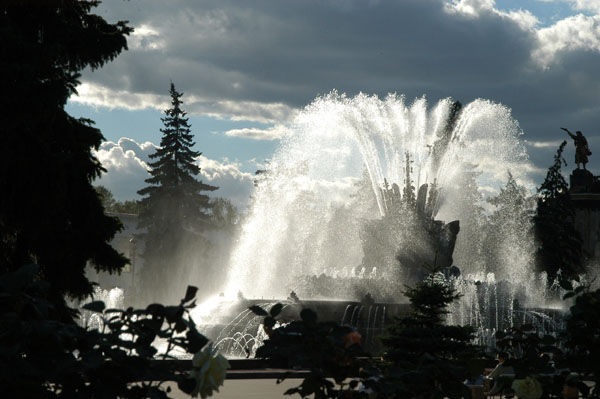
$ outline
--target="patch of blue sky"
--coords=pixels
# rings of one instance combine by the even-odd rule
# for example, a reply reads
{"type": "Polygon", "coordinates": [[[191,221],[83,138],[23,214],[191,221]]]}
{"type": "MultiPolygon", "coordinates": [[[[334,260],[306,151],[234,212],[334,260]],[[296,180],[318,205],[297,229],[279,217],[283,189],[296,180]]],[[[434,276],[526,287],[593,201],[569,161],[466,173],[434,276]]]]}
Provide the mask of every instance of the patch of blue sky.
{"type": "MultiPolygon", "coordinates": [[[[254,172],[255,166],[247,161],[253,159],[261,163],[270,158],[278,145],[279,140],[263,141],[237,137],[226,136],[225,132],[232,129],[251,128],[267,129],[270,125],[248,121],[241,121],[202,116],[189,115],[189,120],[194,136],[195,145],[194,149],[201,152],[208,158],[220,160],[225,159],[242,163],[242,170],[249,172],[254,172]]],[[[134,110],[98,108],[73,102],[69,102],[66,107],[67,112],[74,117],[83,117],[95,121],[95,126],[101,130],[106,140],[116,142],[122,137],[128,137],[140,143],[148,141],[158,145],[163,134],[159,131],[163,126],[161,119],[164,115],[161,111],[153,109],[134,110]]]]}
{"type": "Polygon", "coordinates": [[[529,11],[539,19],[542,26],[548,26],[560,20],[570,16],[579,14],[594,15],[591,12],[578,10],[574,10],[571,2],[564,0],[553,1],[545,0],[495,0],[496,8],[503,11],[519,10],[520,9],[529,11]]]}

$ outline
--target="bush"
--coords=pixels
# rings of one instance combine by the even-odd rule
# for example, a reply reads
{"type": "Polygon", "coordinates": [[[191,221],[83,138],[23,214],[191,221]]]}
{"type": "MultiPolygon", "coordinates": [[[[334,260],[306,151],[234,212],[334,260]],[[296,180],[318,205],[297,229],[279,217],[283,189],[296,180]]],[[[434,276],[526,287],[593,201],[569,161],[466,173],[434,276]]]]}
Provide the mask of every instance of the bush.
{"type": "Polygon", "coordinates": [[[189,393],[201,391],[191,373],[180,371],[176,362],[157,362],[156,359],[174,359],[172,352],[178,350],[190,354],[198,353],[209,341],[198,332],[193,321],[188,315],[188,310],[195,306],[196,288],[190,286],[179,305],[171,306],[153,304],[144,309],[104,309],[104,303],[98,301],[89,303],[83,308],[97,313],[101,317],[103,327],[99,330],[89,330],[70,322],[60,320],[56,307],[49,299],[48,283],[38,278],[39,266],[29,265],[0,277],[0,397],[41,398],[168,398],[170,388],[164,386],[165,381],[175,381],[183,392],[189,393]],[[165,350],[160,352],[152,345],[158,339],[165,343],[165,350]]]}

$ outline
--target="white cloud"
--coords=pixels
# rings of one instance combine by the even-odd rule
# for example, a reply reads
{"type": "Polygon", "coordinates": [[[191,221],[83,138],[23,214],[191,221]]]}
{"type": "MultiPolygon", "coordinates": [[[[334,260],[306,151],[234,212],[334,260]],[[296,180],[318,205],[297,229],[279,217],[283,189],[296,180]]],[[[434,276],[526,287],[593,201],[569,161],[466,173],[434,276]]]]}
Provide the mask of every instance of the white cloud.
{"type": "Polygon", "coordinates": [[[252,167],[256,170],[263,170],[267,168],[270,161],[270,159],[260,161],[256,158],[252,158],[247,161],[248,164],[253,166],[252,167]]]}
{"type": "MultiPolygon", "coordinates": [[[[168,95],[161,95],[146,93],[133,92],[125,89],[119,90],[114,90],[99,84],[83,81],[77,88],[77,95],[72,96],[70,100],[74,102],[95,107],[102,107],[110,109],[121,108],[129,110],[137,110],[151,108],[162,110],[166,109],[169,105],[168,95]]],[[[127,82],[127,77],[123,75],[122,79],[127,82]]]]}
{"type": "MultiPolygon", "coordinates": [[[[233,101],[229,100],[211,101],[192,94],[183,96],[188,114],[193,115],[199,115],[237,120],[253,121],[263,123],[271,123],[291,120],[297,112],[293,108],[282,103],[264,103],[256,101],[233,101]]],[[[124,89],[118,90],[109,88],[93,82],[83,81],[77,88],[78,94],[71,97],[71,101],[97,108],[102,107],[110,109],[120,108],[130,110],[138,110],[150,108],[162,111],[170,106],[170,98],[168,94],[161,95],[148,93],[141,93],[124,89]]],[[[122,79],[125,86],[129,85],[128,78],[124,75],[122,79]]]]}
{"type": "MultiPolygon", "coordinates": [[[[524,164],[520,172],[524,175],[530,176],[535,175],[544,175],[547,171],[547,169],[531,164],[524,164]]],[[[519,184],[523,185],[529,188],[533,188],[533,184],[531,180],[522,179],[518,176],[516,176],[516,180],[517,180],[519,184]]]]}
{"type": "Polygon", "coordinates": [[[524,30],[532,30],[536,28],[540,24],[540,20],[534,15],[530,11],[526,10],[518,9],[520,10],[512,10],[508,12],[499,12],[499,14],[506,17],[516,23],[524,30]]]}
{"type": "Polygon", "coordinates": [[[494,10],[495,2],[494,0],[452,0],[452,3],[446,3],[446,10],[449,12],[461,13],[462,14],[474,17],[479,17],[482,12],[491,12],[494,10]]]}
{"type": "MultiPolygon", "coordinates": [[[[94,184],[105,186],[112,192],[117,200],[122,200],[140,199],[136,192],[147,185],[144,181],[150,176],[148,172],[149,155],[155,152],[157,146],[150,142],[138,143],[132,139],[123,137],[117,143],[109,141],[103,142],[95,154],[107,171],[94,184]]],[[[219,161],[200,156],[196,161],[201,168],[199,179],[208,184],[219,187],[216,191],[209,193],[210,197],[223,197],[231,200],[234,205],[241,209],[247,207],[253,188],[253,174],[241,171],[242,165],[237,162],[231,162],[226,159],[219,161]]]]}
{"type": "MultiPolygon", "coordinates": [[[[494,0],[454,0],[450,3],[446,3],[446,12],[461,14],[473,18],[481,18],[485,16],[496,15],[516,23],[522,30],[534,32],[538,42],[534,44],[531,56],[536,63],[543,68],[547,68],[552,64],[558,61],[561,52],[571,52],[579,50],[600,52],[600,15],[588,16],[581,14],[566,17],[547,27],[538,28],[540,20],[528,10],[519,9],[506,12],[497,9],[494,0]]],[[[582,11],[592,11],[600,14],[600,0],[568,0],[574,9],[582,11]]]]}
{"type": "Polygon", "coordinates": [[[592,16],[587,16],[581,14],[562,19],[551,26],[537,30],[537,35],[539,42],[538,48],[533,53],[533,57],[541,66],[548,67],[560,56],[567,57],[569,52],[580,50],[589,51],[600,52],[600,15],[592,16]]]}
{"type": "Polygon", "coordinates": [[[494,0],[454,0],[450,3],[446,3],[446,12],[460,14],[472,18],[478,18],[484,16],[498,16],[515,23],[523,30],[530,30],[535,28],[540,22],[538,18],[529,11],[521,9],[515,10],[511,10],[507,12],[499,10],[495,7],[496,5],[494,0]]]}
{"type": "Polygon", "coordinates": [[[225,135],[229,136],[246,138],[256,140],[276,140],[280,139],[291,132],[286,126],[280,125],[276,125],[266,129],[252,128],[232,129],[225,132],[225,135]]]}
{"type": "Polygon", "coordinates": [[[560,141],[554,140],[556,141],[526,141],[525,144],[531,147],[536,148],[552,148],[557,149],[561,143],[561,141],[560,141]]]}
{"type": "Polygon", "coordinates": [[[165,43],[160,34],[157,30],[146,24],[142,24],[142,25],[135,27],[133,32],[130,36],[128,40],[128,46],[130,49],[143,50],[148,50],[152,51],[164,49],[165,43]]]}
{"type": "MultiPolygon", "coordinates": [[[[593,12],[600,13],[600,0],[559,0],[558,1],[570,3],[573,9],[579,11],[589,11],[593,12]]],[[[551,2],[556,0],[546,0],[551,2]]]]}
{"type": "Polygon", "coordinates": [[[231,162],[226,159],[220,161],[207,158],[202,155],[196,160],[201,169],[202,180],[206,183],[219,187],[219,189],[213,192],[212,196],[215,196],[229,199],[239,209],[245,209],[247,206],[254,188],[254,174],[241,171],[242,164],[235,162],[231,162]]]}
{"type": "MultiPolygon", "coordinates": [[[[142,143],[138,143],[134,140],[126,137],[121,137],[118,142],[118,146],[122,148],[125,152],[129,151],[133,151],[138,158],[143,162],[148,163],[151,161],[149,156],[157,150],[158,146],[148,141],[142,143]]],[[[102,144],[105,145],[105,143],[102,144]]]]}
{"type": "Polygon", "coordinates": [[[148,142],[141,144],[136,143],[135,141],[127,138],[121,138],[118,143],[109,141],[103,142],[98,150],[95,154],[106,170],[106,172],[93,184],[103,185],[111,191],[117,200],[127,200],[139,198],[136,192],[141,189],[147,184],[143,181],[149,177],[147,161],[147,155],[155,150],[155,146],[148,142]]]}
{"type": "MultiPolygon", "coordinates": [[[[563,124],[587,132],[597,127],[597,112],[581,112],[594,109],[600,88],[600,51],[598,28],[598,0],[560,0],[582,14],[563,18],[565,5],[535,4],[535,12],[547,6],[548,15],[540,11],[540,19],[557,21],[546,27],[530,12],[524,9],[503,10],[492,0],[427,0],[366,2],[357,0],[289,2],[260,0],[250,3],[231,0],[175,0],[168,2],[156,0],[105,0],[97,11],[109,21],[130,20],[137,31],[130,39],[130,49],[102,68],[84,72],[80,96],[73,101],[101,107],[136,109],[151,107],[162,111],[169,106],[168,83],[171,79],[184,94],[187,112],[221,118],[258,121],[269,125],[290,124],[297,111],[317,97],[334,89],[354,95],[362,91],[383,96],[390,92],[404,93],[408,99],[425,95],[433,101],[450,96],[465,103],[482,97],[511,106],[527,138],[533,141],[551,141],[562,134],[555,129],[563,124]],[[562,21],[549,16],[555,9],[562,21]]],[[[249,129],[228,132],[269,139],[275,132],[249,129]]],[[[524,8],[533,2],[513,2],[507,2],[524,8]]],[[[540,155],[539,147],[529,147],[540,155]]],[[[536,161],[547,163],[540,157],[536,161]]]]}

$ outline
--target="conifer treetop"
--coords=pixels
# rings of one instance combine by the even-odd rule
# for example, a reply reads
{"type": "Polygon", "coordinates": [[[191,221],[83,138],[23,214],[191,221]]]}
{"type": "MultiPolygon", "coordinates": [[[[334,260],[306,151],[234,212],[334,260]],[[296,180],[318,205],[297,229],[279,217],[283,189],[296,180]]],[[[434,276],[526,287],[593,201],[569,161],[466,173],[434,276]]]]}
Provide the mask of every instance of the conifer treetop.
{"type": "Polygon", "coordinates": [[[38,263],[39,277],[49,282],[54,304],[59,304],[65,294],[81,299],[93,293],[93,284],[85,275],[88,264],[98,271],[119,272],[128,261],[108,243],[121,228],[120,221],[105,214],[99,197],[91,183],[105,170],[92,151],[98,149],[104,139],[100,130],[94,127],[92,120],[70,116],[65,109],[68,98],[76,93],[81,71],[87,68],[98,69],[128,48],[126,37],[134,30],[124,21],[110,23],[92,11],[99,1],[62,0],[33,2],[4,1],[0,3],[0,28],[3,38],[0,60],[0,86],[4,90],[0,103],[3,130],[0,136],[0,248],[0,272],[11,272],[28,263],[38,263]]]}
{"type": "Polygon", "coordinates": [[[200,173],[200,168],[196,162],[201,153],[192,149],[195,144],[186,112],[182,109],[183,103],[182,99],[183,93],[177,91],[172,81],[170,87],[171,107],[165,110],[162,119],[163,125],[160,146],[150,157],[150,177],[145,180],[149,185],[137,192],[144,197],[141,204],[143,209],[140,215],[140,227],[149,229],[148,234],[152,236],[160,231],[165,231],[168,224],[173,232],[181,228],[185,228],[195,231],[202,231],[208,224],[209,216],[208,212],[211,208],[210,198],[204,193],[216,190],[218,188],[204,183],[196,178],[200,173]]]}
{"type": "Polygon", "coordinates": [[[163,133],[160,144],[156,152],[150,155],[154,162],[149,162],[151,178],[144,180],[151,185],[139,191],[139,195],[145,195],[155,191],[153,186],[172,187],[183,185],[189,186],[194,191],[214,191],[218,187],[211,186],[196,180],[195,176],[199,175],[200,167],[194,162],[202,153],[191,149],[195,144],[186,112],[181,107],[183,94],[175,89],[175,85],[171,81],[170,90],[172,108],[164,110],[165,116],[161,118],[164,127],[159,130],[163,133]]]}

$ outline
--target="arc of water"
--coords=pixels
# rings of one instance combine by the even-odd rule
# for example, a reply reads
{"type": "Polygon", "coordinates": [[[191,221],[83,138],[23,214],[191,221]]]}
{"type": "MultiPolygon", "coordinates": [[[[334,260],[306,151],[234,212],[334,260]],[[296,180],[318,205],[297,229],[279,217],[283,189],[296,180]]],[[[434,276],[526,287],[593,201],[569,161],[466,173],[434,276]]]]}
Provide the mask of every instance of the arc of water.
{"type": "Polygon", "coordinates": [[[237,327],[237,326],[251,311],[248,309],[243,310],[245,311],[240,312],[237,316],[233,318],[231,322],[227,324],[225,328],[223,328],[217,337],[216,341],[217,341],[222,338],[221,337],[223,333],[227,334],[233,330],[233,328],[237,327]],[[229,327],[229,332],[224,332],[228,329],[229,327]]]}
{"type": "Polygon", "coordinates": [[[377,321],[377,316],[379,308],[379,305],[376,305],[373,319],[373,331],[374,329],[371,339],[371,344],[373,343],[374,339],[375,332],[377,327],[376,325],[377,321]]]}
{"type": "Polygon", "coordinates": [[[499,307],[498,297],[498,293],[496,284],[494,284],[493,287],[493,291],[495,303],[495,320],[496,318],[495,329],[498,330],[499,330],[500,326],[499,315],[499,311],[498,307],[499,307]]]}
{"type": "Polygon", "coordinates": [[[374,161],[375,159],[376,151],[366,138],[362,134],[358,134],[357,138],[358,140],[360,150],[363,155],[364,162],[370,179],[372,188],[375,195],[381,216],[387,215],[387,208],[381,193],[380,186],[383,182],[383,174],[374,161]]]}
{"type": "Polygon", "coordinates": [[[359,327],[359,323],[360,315],[361,314],[364,307],[362,304],[358,309],[358,314],[357,312],[356,318],[353,324],[354,327],[359,327]]]}
{"type": "MultiPolygon", "coordinates": [[[[256,347],[262,342],[259,338],[261,328],[257,328],[261,323],[261,317],[255,315],[250,309],[246,309],[241,312],[224,328],[220,332],[216,340],[215,340],[224,353],[232,353],[232,345],[234,345],[233,350],[235,350],[235,345],[242,345],[240,339],[244,340],[244,348],[248,348],[251,343],[256,347]],[[240,331],[236,331],[243,322],[245,322],[243,329],[240,331]],[[250,331],[256,328],[257,330],[254,334],[250,331]]],[[[269,302],[271,303],[264,302],[257,305],[269,312],[276,303],[269,302]]],[[[283,312],[291,304],[284,303],[281,311],[283,312]]],[[[250,352],[255,352],[256,348],[250,350],[250,352]]]]}
{"type": "Polygon", "coordinates": [[[350,323],[349,325],[353,327],[355,326],[354,323],[355,316],[357,313],[359,309],[359,307],[358,305],[354,305],[354,308],[350,319],[350,323]]]}
{"type": "Polygon", "coordinates": [[[343,316],[340,322],[340,326],[341,324],[343,327],[349,308],[353,305],[347,305],[344,312],[343,316]]]}
{"type": "Polygon", "coordinates": [[[224,354],[234,357],[242,357],[241,354],[247,355],[246,350],[252,343],[256,343],[256,338],[250,334],[246,333],[238,333],[231,337],[226,337],[217,342],[215,345],[218,348],[222,348],[225,343],[229,344],[227,348],[224,352],[224,354]],[[236,348],[239,351],[235,352],[236,348]]]}
{"type": "Polygon", "coordinates": [[[371,311],[373,307],[373,305],[370,305],[368,309],[367,320],[366,335],[365,339],[365,343],[368,343],[369,341],[369,334],[371,333],[370,329],[371,311]]]}

